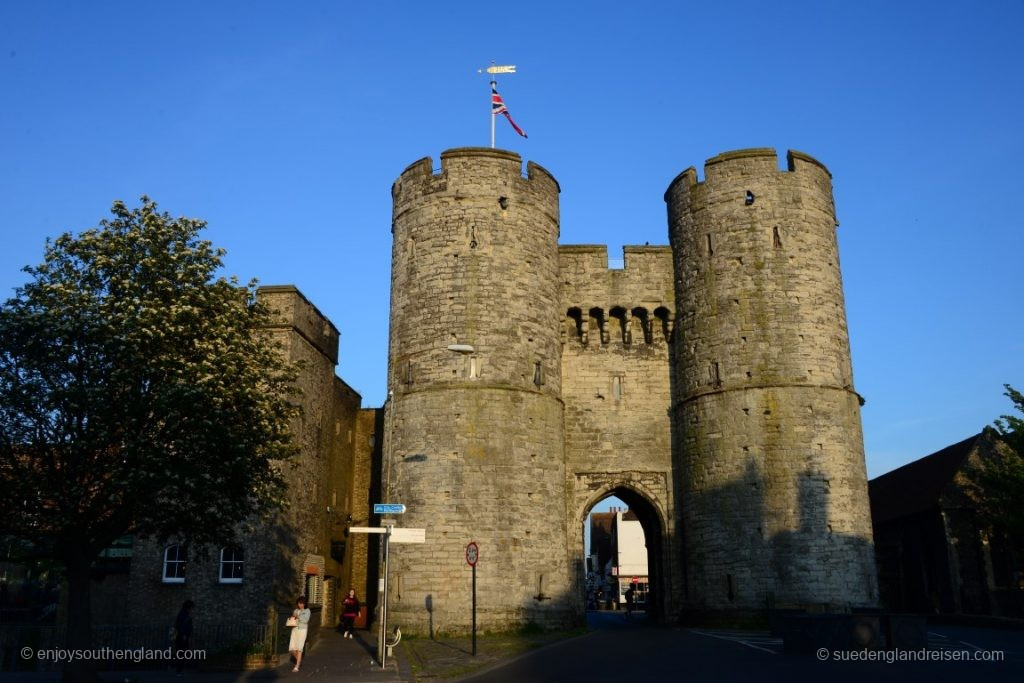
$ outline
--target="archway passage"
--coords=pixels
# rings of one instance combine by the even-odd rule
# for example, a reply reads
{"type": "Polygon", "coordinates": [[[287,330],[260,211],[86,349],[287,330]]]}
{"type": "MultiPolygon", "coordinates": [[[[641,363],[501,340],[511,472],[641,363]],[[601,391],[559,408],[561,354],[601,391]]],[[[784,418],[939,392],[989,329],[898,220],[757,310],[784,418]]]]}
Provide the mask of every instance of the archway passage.
{"type": "Polygon", "coordinates": [[[618,609],[626,609],[625,592],[631,587],[635,608],[647,614],[648,619],[659,622],[663,620],[666,593],[664,583],[663,524],[656,508],[646,497],[626,487],[616,487],[591,506],[584,515],[586,546],[583,551],[587,559],[587,572],[583,587],[583,603],[590,610],[618,609]]]}

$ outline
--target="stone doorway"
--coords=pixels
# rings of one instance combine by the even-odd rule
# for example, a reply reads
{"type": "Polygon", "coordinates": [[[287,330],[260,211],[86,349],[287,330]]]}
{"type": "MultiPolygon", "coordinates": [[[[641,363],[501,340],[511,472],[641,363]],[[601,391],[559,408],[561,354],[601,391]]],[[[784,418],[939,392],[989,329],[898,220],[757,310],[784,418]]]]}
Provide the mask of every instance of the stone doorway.
{"type": "Polygon", "coordinates": [[[665,525],[659,509],[646,495],[627,485],[611,486],[592,497],[581,512],[580,523],[581,532],[580,542],[586,544],[582,549],[584,575],[580,583],[581,604],[588,608],[595,607],[594,592],[599,587],[603,588],[606,600],[610,596],[617,600],[628,585],[633,585],[638,607],[642,606],[651,621],[663,621],[667,596],[664,574],[664,547],[665,525]],[[635,565],[635,553],[637,524],[642,532],[640,551],[646,550],[646,573],[635,565]],[[591,529],[591,514],[594,510],[603,515],[598,525],[591,529]],[[612,524],[622,524],[618,539],[612,539],[612,524]],[[626,556],[611,557],[620,550],[612,545],[616,542],[622,543],[626,556]],[[607,511],[609,507],[622,509],[615,511],[617,518],[607,511]],[[600,538],[603,533],[608,535],[607,539],[600,538]],[[602,545],[609,546],[600,551],[602,545]]]}

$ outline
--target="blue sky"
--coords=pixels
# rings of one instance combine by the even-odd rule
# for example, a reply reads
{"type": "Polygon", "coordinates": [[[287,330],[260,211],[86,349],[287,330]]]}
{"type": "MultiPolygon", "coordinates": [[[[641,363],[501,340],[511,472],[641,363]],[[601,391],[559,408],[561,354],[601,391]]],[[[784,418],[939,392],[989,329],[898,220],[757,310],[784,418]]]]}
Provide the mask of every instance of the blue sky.
{"type": "Polygon", "coordinates": [[[1004,382],[1024,389],[1024,337],[1019,288],[1024,225],[1019,207],[1024,151],[1024,51],[1018,42],[1024,7],[1020,0],[968,2],[667,2],[365,3],[345,2],[62,2],[4,0],[0,16],[0,296],[24,281],[20,267],[40,261],[45,237],[94,226],[116,198],[133,203],[145,192],[171,213],[209,220],[208,237],[227,250],[227,272],[269,284],[295,283],[342,331],[340,374],[374,407],[384,399],[389,293],[391,183],[409,163],[448,148],[489,144],[489,85],[476,70],[494,61],[519,67],[498,85],[513,116],[531,137],[524,141],[498,120],[498,144],[546,166],[562,184],[562,243],[606,243],[617,258],[622,244],[667,243],[664,189],[679,172],[723,151],[752,146],[803,150],[833,171],[856,387],[868,399],[863,414],[869,475],[875,476],[975,433],[1012,406],[1002,394],[1004,382]]]}

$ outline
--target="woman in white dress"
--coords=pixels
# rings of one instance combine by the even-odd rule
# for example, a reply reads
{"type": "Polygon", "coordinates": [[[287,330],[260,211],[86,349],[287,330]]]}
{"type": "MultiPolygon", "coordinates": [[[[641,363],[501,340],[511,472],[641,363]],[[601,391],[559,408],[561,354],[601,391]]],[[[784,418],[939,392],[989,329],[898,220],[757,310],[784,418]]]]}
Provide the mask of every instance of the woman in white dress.
{"type": "Polygon", "coordinates": [[[297,600],[297,607],[293,612],[292,617],[296,619],[296,624],[292,629],[289,645],[289,650],[296,661],[292,672],[299,672],[302,658],[302,653],[308,632],[308,624],[311,617],[311,613],[307,606],[307,598],[301,595],[297,600]]]}

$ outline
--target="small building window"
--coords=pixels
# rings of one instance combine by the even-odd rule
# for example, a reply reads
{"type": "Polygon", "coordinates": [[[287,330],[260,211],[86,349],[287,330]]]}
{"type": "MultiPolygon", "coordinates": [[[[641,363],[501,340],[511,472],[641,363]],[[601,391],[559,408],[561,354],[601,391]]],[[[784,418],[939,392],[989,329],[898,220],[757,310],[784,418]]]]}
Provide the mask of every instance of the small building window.
{"type": "Polygon", "coordinates": [[[305,578],[305,591],[308,601],[308,605],[323,605],[323,587],[324,583],[320,576],[315,574],[307,574],[305,578]]]}
{"type": "Polygon", "coordinates": [[[543,380],[542,365],[540,361],[534,363],[533,383],[538,386],[542,385],[544,382],[543,380]]]}
{"type": "Polygon", "coordinates": [[[165,548],[164,555],[162,581],[165,583],[185,583],[185,574],[188,558],[187,548],[182,545],[175,544],[165,548]]]}
{"type": "Polygon", "coordinates": [[[617,401],[622,399],[622,377],[617,375],[612,377],[612,393],[613,399],[617,401]]]}
{"type": "Polygon", "coordinates": [[[221,549],[220,554],[220,583],[241,583],[243,579],[244,569],[244,552],[242,548],[229,546],[221,549]]]}

